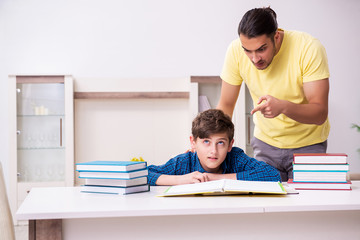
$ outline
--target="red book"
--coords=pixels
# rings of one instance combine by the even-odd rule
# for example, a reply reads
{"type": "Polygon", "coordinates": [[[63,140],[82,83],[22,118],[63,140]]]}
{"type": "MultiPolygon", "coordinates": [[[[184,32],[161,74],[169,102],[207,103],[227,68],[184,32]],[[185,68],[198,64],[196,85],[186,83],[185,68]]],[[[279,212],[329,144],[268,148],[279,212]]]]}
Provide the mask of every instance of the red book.
{"type": "Polygon", "coordinates": [[[351,187],[351,181],[347,181],[346,183],[330,183],[310,182],[293,182],[293,179],[289,179],[287,183],[288,183],[289,186],[297,190],[352,190],[351,187]]]}
{"type": "Polygon", "coordinates": [[[293,155],[294,163],[297,164],[347,164],[347,154],[341,153],[296,153],[293,155]]]}

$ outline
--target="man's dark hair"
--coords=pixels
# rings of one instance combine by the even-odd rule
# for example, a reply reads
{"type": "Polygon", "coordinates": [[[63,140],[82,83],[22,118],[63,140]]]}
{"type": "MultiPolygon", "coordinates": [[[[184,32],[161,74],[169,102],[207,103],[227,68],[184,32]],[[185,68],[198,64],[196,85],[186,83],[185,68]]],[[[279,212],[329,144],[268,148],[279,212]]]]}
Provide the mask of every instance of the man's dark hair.
{"type": "Polygon", "coordinates": [[[242,34],[248,38],[252,38],[260,36],[265,34],[269,37],[273,37],[278,28],[277,20],[276,19],[277,17],[275,12],[269,7],[262,8],[255,8],[250,10],[246,12],[239,24],[238,32],[239,36],[242,34]]]}
{"type": "Polygon", "coordinates": [[[201,138],[199,139],[209,138],[211,135],[221,133],[226,133],[230,141],[232,141],[234,134],[234,125],[232,122],[231,118],[222,111],[217,109],[210,109],[203,112],[199,113],[192,123],[192,134],[194,139],[201,138]]]}

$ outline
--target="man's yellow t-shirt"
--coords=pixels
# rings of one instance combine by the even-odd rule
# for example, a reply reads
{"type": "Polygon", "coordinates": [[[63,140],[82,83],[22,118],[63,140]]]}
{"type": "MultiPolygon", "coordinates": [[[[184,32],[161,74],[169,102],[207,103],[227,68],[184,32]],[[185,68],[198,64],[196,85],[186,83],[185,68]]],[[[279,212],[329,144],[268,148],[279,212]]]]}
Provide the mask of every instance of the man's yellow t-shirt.
{"type": "MultiPolygon", "coordinates": [[[[279,51],[275,56],[271,64],[265,70],[258,70],[244,52],[239,38],[233,41],[228,48],[223,69],[221,76],[222,80],[233,85],[241,85],[244,80],[249,90],[255,106],[261,96],[269,95],[298,104],[305,104],[307,101],[303,91],[303,83],[329,78],[329,71],[326,52],[320,41],[305,33],[294,31],[284,31],[284,37],[279,51]]],[[[297,148],[323,142],[328,138],[330,127],[328,119],[322,125],[308,124],[303,124],[289,118],[283,114],[273,118],[265,118],[260,112],[256,112],[253,117],[255,126],[254,136],[270,145],[280,148],[297,148]]]]}

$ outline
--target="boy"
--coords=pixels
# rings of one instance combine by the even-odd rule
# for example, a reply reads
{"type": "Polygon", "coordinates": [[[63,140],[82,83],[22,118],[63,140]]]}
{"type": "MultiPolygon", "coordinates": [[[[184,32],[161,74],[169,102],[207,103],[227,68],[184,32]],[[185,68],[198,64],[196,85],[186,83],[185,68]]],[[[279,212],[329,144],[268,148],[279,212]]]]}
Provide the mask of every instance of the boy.
{"type": "Polygon", "coordinates": [[[265,163],[249,157],[239,148],[233,146],[234,126],[230,118],[220,110],[216,109],[210,109],[199,114],[192,122],[192,135],[190,138],[191,147],[196,151],[181,154],[171,159],[165,164],[158,166],[152,165],[148,167],[149,173],[149,185],[176,185],[203,182],[227,178],[232,179],[256,181],[281,181],[280,175],[276,169],[265,163]]]}

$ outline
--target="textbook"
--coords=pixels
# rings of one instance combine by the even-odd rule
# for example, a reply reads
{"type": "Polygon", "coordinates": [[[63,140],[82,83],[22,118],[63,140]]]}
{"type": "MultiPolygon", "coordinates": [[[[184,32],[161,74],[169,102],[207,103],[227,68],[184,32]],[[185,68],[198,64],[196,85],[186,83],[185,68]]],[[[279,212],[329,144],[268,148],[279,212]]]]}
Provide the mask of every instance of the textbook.
{"type": "Polygon", "coordinates": [[[143,185],[128,187],[118,187],[102,186],[82,185],[81,188],[81,192],[96,193],[116,194],[120,194],[123,195],[132,193],[145,192],[150,190],[150,188],[148,184],[143,185]]]}
{"type": "Polygon", "coordinates": [[[347,182],[347,171],[301,171],[297,170],[299,171],[293,171],[293,181],[296,182],[343,182],[347,182]]]}
{"type": "Polygon", "coordinates": [[[85,181],[85,185],[105,186],[109,186],[126,187],[141,185],[146,184],[148,180],[146,176],[145,177],[141,177],[129,179],[110,179],[90,178],[86,178],[85,181]]]}
{"type": "Polygon", "coordinates": [[[296,164],[346,164],[347,162],[347,155],[343,153],[295,153],[297,154],[293,154],[293,162],[296,164]]]}
{"type": "Polygon", "coordinates": [[[148,175],[148,169],[142,169],[144,170],[139,170],[124,172],[103,171],[79,171],[79,178],[99,178],[118,179],[129,179],[146,176],[148,175]]]}
{"type": "Polygon", "coordinates": [[[303,170],[310,171],[348,171],[349,169],[349,164],[293,164],[293,170],[296,171],[300,170],[305,171],[303,170]]]}
{"type": "Polygon", "coordinates": [[[76,170],[79,171],[130,171],[144,169],[148,166],[146,162],[125,161],[90,161],[92,162],[77,163],[76,166],[76,170]]]}
{"type": "Polygon", "coordinates": [[[332,183],[312,182],[293,182],[292,178],[291,180],[290,178],[287,183],[290,186],[297,190],[351,190],[351,181],[348,181],[344,183],[332,183]]]}
{"type": "Polygon", "coordinates": [[[177,185],[169,187],[161,196],[172,196],[193,195],[197,194],[204,195],[217,195],[240,194],[258,194],[288,194],[280,182],[251,181],[232,180],[228,179],[221,179],[223,180],[218,180],[191,184],[177,185]]]}

